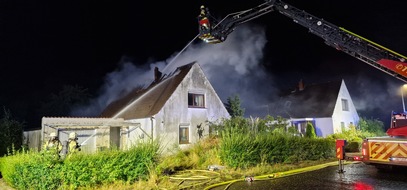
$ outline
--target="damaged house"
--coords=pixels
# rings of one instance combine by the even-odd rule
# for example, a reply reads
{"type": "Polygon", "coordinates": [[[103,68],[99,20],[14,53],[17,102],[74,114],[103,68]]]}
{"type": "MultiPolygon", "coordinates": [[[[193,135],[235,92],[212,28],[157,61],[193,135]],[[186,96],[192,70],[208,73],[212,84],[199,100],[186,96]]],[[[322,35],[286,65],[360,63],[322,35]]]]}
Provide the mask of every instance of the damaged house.
{"type": "Polygon", "coordinates": [[[202,138],[210,133],[209,122],[220,122],[222,119],[230,117],[223,103],[209,82],[198,63],[194,62],[189,64],[179,67],[173,72],[167,75],[162,76],[156,67],[155,74],[155,80],[146,88],[137,88],[126,95],[108,105],[105,110],[101,113],[100,118],[76,118],[54,117],[44,117],[42,120],[42,139],[48,139],[48,135],[52,132],[56,132],[59,136],[61,142],[66,142],[69,133],[74,131],[78,133],[78,141],[88,153],[114,146],[126,149],[140,141],[159,140],[164,151],[175,147],[185,148],[202,138]]]}
{"type": "Polygon", "coordinates": [[[283,95],[276,105],[275,113],[271,114],[288,118],[291,126],[295,126],[301,134],[305,134],[306,126],[308,122],[312,123],[315,129],[317,136],[324,137],[331,134],[342,131],[342,129],[346,129],[351,125],[357,126],[359,120],[359,116],[354,105],[345,83],[344,80],[334,81],[316,84],[304,85],[301,79],[298,86],[295,90],[283,95]]]}

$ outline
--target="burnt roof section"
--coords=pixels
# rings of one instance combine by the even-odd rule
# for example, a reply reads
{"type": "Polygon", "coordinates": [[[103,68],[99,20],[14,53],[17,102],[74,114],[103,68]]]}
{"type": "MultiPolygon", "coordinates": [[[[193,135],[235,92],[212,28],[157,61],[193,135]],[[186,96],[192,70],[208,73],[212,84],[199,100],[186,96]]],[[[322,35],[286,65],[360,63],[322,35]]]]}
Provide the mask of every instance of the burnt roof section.
{"type": "Polygon", "coordinates": [[[285,117],[294,118],[311,118],[332,117],[336,102],[339,92],[341,86],[342,80],[337,81],[332,81],[324,83],[305,85],[302,90],[297,89],[289,94],[282,97],[277,107],[278,111],[278,115],[285,117]]]}
{"type": "Polygon", "coordinates": [[[123,97],[109,104],[101,114],[101,117],[112,117],[116,118],[118,117],[126,119],[132,119],[145,118],[150,117],[158,113],[181,82],[184,78],[189,72],[193,65],[198,63],[194,62],[179,67],[172,73],[167,76],[163,76],[159,81],[153,81],[147,88],[143,89],[135,88],[129,93],[123,97]]]}

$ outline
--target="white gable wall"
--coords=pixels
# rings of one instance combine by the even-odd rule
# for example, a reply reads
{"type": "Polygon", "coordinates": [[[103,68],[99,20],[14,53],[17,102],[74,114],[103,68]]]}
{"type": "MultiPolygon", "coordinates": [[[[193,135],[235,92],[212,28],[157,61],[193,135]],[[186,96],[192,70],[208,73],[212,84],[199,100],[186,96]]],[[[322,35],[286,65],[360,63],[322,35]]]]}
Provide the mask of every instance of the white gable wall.
{"type": "MultiPolygon", "coordinates": [[[[185,148],[199,140],[197,126],[200,125],[204,128],[203,136],[208,135],[209,130],[208,121],[215,122],[224,118],[229,118],[230,116],[220,99],[200,68],[198,64],[194,64],[189,72],[164,105],[162,109],[153,117],[151,118],[128,120],[127,122],[139,123],[144,131],[150,135],[153,133],[153,139],[159,139],[163,151],[166,152],[174,148],[185,148]],[[204,94],[205,100],[205,108],[188,108],[188,93],[204,94]],[[179,144],[179,130],[180,126],[187,127],[189,128],[189,144],[179,144]],[[151,131],[151,125],[153,129],[151,131]]],[[[145,138],[146,137],[140,129],[136,129],[135,128],[136,124],[134,125],[129,125],[129,130],[135,129],[130,133],[129,137],[132,138],[127,142],[132,143],[141,137],[145,138]]]]}
{"type": "Polygon", "coordinates": [[[157,115],[156,133],[167,147],[167,148],[176,147],[185,148],[199,140],[197,125],[201,125],[204,129],[204,136],[208,134],[209,130],[208,121],[213,122],[222,118],[228,118],[229,114],[218,96],[198,64],[194,64],[189,72],[166,103],[163,108],[157,115]],[[204,94],[205,100],[205,108],[188,108],[188,93],[204,94]],[[179,144],[179,129],[181,125],[184,127],[189,127],[189,144],[179,144]],[[163,118],[163,120],[159,120],[159,118],[163,118]]]}
{"type": "Polygon", "coordinates": [[[342,80],[341,86],[339,91],[334,110],[332,117],[333,123],[333,129],[335,133],[337,132],[341,132],[342,130],[342,122],[347,130],[350,124],[357,125],[359,121],[359,117],[357,112],[350,95],[348,91],[344,81],[342,80]],[[346,99],[348,101],[348,105],[349,111],[343,111],[342,104],[342,99],[346,99]]]}

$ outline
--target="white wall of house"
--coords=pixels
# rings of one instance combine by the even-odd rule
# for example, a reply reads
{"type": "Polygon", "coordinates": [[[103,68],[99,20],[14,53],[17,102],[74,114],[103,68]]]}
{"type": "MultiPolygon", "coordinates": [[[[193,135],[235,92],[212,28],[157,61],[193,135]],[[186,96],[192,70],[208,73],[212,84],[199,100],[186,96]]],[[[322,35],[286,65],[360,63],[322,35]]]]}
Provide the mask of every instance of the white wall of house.
{"type": "Polygon", "coordinates": [[[342,81],[341,86],[339,91],[334,110],[332,117],[333,121],[333,128],[334,132],[341,132],[343,126],[346,130],[351,124],[356,125],[357,125],[359,121],[359,117],[357,112],[350,95],[345,84],[343,80],[342,81]],[[344,108],[342,100],[346,100],[348,105],[347,109],[344,108]]]}
{"type": "Polygon", "coordinates": [[[332,118],[326,117],[328,118],[291,118],[289,121],[291,125],[296,126],[297,130],[301,133],[305,134],[306,130],[306,126],[308,122],[311,122],[313,125],[314,126],[316,135],[320,137],[325,137],[328,135],[333,133],[333,131],[332,126],[333,126],[332,122],[332,118]]]}
{"type": "Polygon", "coordinates": [[[152,123],[156,123],[154,118],[143,118],[139,119],[125,120],[128,125],[122,132],[121,135],[121,141],[123,145],[122,147],[123,149],[127,149],[140,142],[147,142],[152,140],[152,139],[156,140],[157,139],[152,136],[154,136],[154,132],[152,129],[152,123]]]}
{"type": "Polygon", "coordinates": [[[198,64],[194,64],[190,71],[167,101],[159,112],[150,118],[146,118],[126,120],[129,125],[129,130],[133,130],[129,134],[128,146],[139,140],[151,139],[147,136],[151,136],[156,140],[158,139],[161,145],[162,150],[164,153],[175,148],[179,148],[184,149],[195,143],[199,140],[198,130],[197,126],[201,126],[204,130],[203,135],[208,135],[209,129],[208,122],[215,122],[223,118],[229,118],[230,116],[220,99],[200,68],[198,64]],[[205,103],[205,107],[201,108],[192,108],[188,106],[188,93],[199,94],[204,95],[205,103]],[[180,128],[187,128],[189,133],[188,138],[188,143],[180,143],[180,128]],[[140,127],[136,129],[136,125],[140,125],[140,127]]]}
{"type": "Polygon", "coordinates": [[[315,118],[315,128],[317,136],[323,137],[327,137],[326,136],[334,133],[333,126],[333,122],[332,118],[326,117],[328,118],[315,118]]]}
{"type": "Polygon", "coordinates": [[[197,126],[201,126],[204,130],[203,134],[207,135],[209,131],[208,121],[213,122],[222,118],[228,118],[230,116],[220,99],[200,68],[198,64],[194,64],[190,71],[163,107],[163,108],[159,113],[155,115],[155,121],[154,126],[155,138],[159,137],[165,147],[163,147],[164,151],[176,147],[185,148],[199,140],[197,126]],[[205,108],[192,108],[188,106],[188,93],[203,94],[205,101],[205,108]],[[189,143],[184,144],[180,144],[180,128],[187,128],[189,132],[189,143]]]}

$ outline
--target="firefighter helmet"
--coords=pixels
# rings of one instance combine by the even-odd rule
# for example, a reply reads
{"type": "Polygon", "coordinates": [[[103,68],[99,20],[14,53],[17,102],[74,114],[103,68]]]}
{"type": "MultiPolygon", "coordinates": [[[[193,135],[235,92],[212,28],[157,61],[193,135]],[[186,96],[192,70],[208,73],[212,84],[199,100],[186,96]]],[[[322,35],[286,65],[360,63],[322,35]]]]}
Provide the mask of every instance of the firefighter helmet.
{"type": "Polygon", "coordinates": [[[75,139],[77,136],[78,135],[74,132],[71,132],[69,135],[69,139],[75,139]]]}
{"type": "Polygon", "coordinates": [[[49,136],[52,137],[57,137],[56,133],[55,132],[51,132],[49,136]]]}

